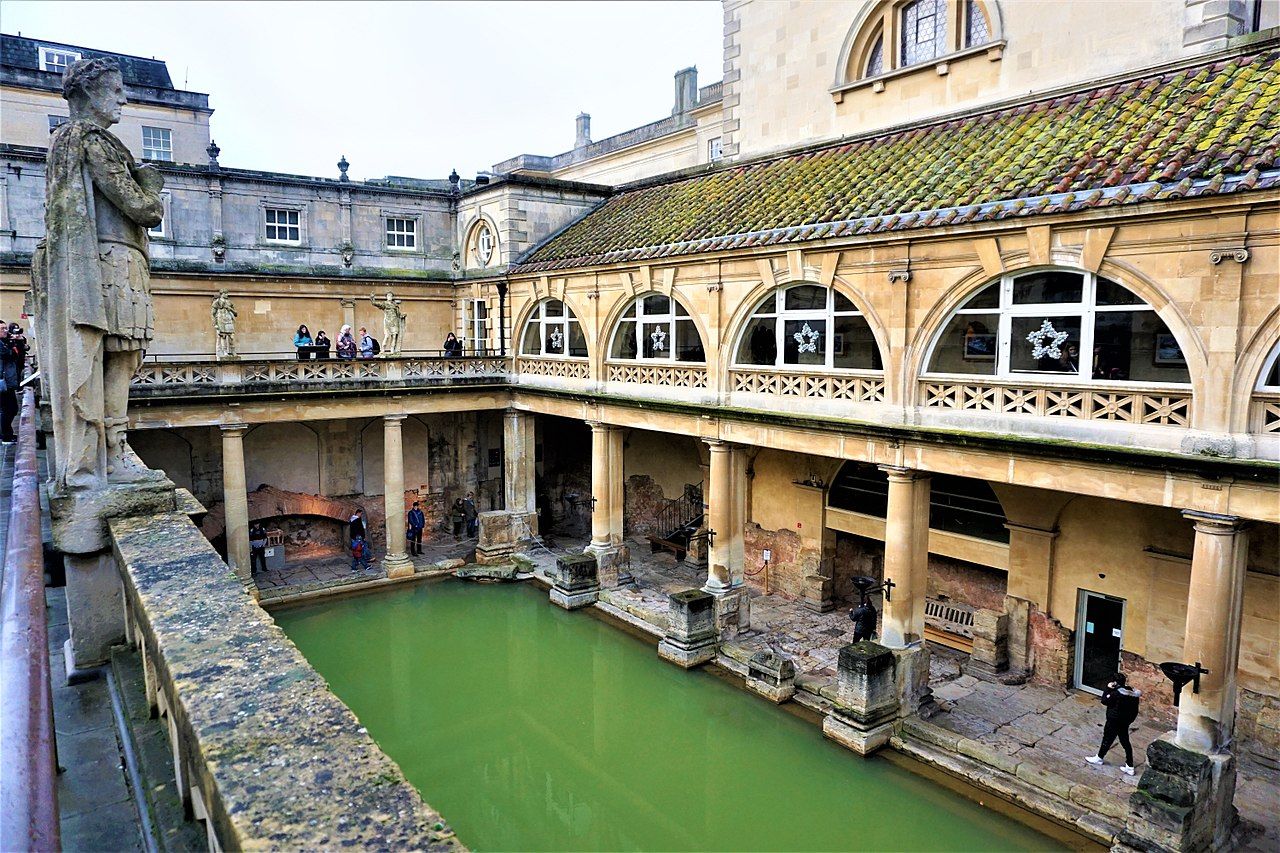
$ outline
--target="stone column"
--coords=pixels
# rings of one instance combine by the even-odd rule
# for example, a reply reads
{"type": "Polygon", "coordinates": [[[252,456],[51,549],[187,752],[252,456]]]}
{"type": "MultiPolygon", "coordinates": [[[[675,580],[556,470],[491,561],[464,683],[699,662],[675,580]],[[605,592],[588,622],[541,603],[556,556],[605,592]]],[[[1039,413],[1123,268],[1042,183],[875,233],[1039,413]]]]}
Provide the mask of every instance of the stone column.
{"type": "Polygon", "coordinates": [[[1206,755],[1228,746],[1231,742],[1236,706],[1236,674],[1239,654],[1243,592],[1246,569],[1248,538],[1243,519],[1195,511],[1184,511],[1183,515],[1194,523],[1195,531],[1182,662],[1191,663],[1198,661],[1209,672],[1201,677],[1198,695],[1189,684],[1181,693],[1176,740],[1177,745],[1206,755]]]}
{"type": "Polygon", "coordinates": [[[624,499],[623,434],[619,428],[598,422],[589,422],[592,434],[592,538],[585,552],[596,556],[601,586],[608,588],[631,582],[632,578],[625,566],[627,562],[623,542],[624,499]]]}
{"type": "MultiPolygon", "coordinates": [[[[356,325],[356,320],[355,309],[356,303],[354,298],[341,298],[340,303],[342,314],[342,324],[351,326],[353,334],[358,336],[358,328],[356,325]]],[[[338,339],[336,335],[331,338],[335,347],[338,339]]]]}
{"type": "Polygon", "coordinates": [[[1055,542],[1058,535],[1057,528],[1047,529],[1009,522],[1005,525],[1009,532],[1009,568],[1005,608],[1008,615],[1008,655],[1010,669],[1017,673],[1029,673],[1032,667],[1030,636],[1032,610],[1036,609],[1047,614],[1050,610],[1055,542]]]}
{"type": "Polygon", "coordinates": [[[415,570],[406,553],[403,443],[401,425],[406,416],[402,414],[389,414],[384,416],[383,474],[387,548],[384,565],[388,578],[411,576],[415,570]]]}
{"type": "Polygon", "coordinates": [[[533,416],[513,409],[507,409],[504,416],[504,481],[505,509],[510,512],[535,513],[535,437],[533,416]]]}
{"type": "Polygon", "coordinates": [[[884,577],[895,584],[884,606],[882,637],[884,646],[900,649],[923,642],[924,612],[927,576],[930,482],[928,474],[911,469],[883,466],[889,481],[885,536],[884,577]]]}
{"type": "Polygon", "coordinates": [[[708,551],[708,577],[703,589],[711,594],[719,594],[729,591],[733,586],[733,572],[731,566],[730,542],[732,535],[732,503],[734,455],[731,444],[721,441],[707,441],[710,449],[709,487],[707,495],[707,528],[715,533],[708,551]]]}
{"type": "Polygon", "coordinates": [[[243,438],[248,426],[244,424],[227,424],[221,426],[223,453],[224,529],[228,564],[238,576],[251,590],[255,588],[252,580],[248,534],[249,520],[248,516],[247,491],[243,444],[243,438]]]}

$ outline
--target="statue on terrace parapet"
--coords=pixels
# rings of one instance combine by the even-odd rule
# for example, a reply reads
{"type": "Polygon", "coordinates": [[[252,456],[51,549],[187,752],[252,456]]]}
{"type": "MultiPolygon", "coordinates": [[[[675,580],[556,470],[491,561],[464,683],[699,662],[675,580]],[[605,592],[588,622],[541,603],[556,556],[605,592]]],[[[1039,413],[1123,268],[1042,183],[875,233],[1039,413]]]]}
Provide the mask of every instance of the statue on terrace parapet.
{"type": "Polygon", "coordinates": [[[56,453],[54,488],[59,492],[100,489],[109,485],[161,481],[164,475],[147,467],[128,445],[126,432],[129,385],[153,336],[153,307],[149,290],[148,229],[161,223],[163,178],[153,165],[137,165],[126,146],[107,129],[119,120],[125,99],[121,74],[115,60],[96,58],[74,63],[63,77],[63,93],[70,106],[70,119],[53,133],[46,161],[46,236],[34,254],[32,270],[39,322],[40,353],[51,400],[56,453]]]}
{"type": "Polygon", "coordinates": [[[374,307],[383,311],[384,325],[384,338],[382,344],[382,356],[387,357],[399,356],[401,352],[401,339],[405,324],[406,316],[399,308],[399,301],[394,299],[392,291],[388,291],[385,300],[379,300],[375,294],[371,294],[371,301],[374,307]]]}
{"type": "Polygon", "coordinates": [[[216,334],[216,359],[221,360],[229,360],[237,357],[235,347],[236,319],[238,315],[226,289],[222,289],[213,300],[211,308],[214,329],[216,334]]]}

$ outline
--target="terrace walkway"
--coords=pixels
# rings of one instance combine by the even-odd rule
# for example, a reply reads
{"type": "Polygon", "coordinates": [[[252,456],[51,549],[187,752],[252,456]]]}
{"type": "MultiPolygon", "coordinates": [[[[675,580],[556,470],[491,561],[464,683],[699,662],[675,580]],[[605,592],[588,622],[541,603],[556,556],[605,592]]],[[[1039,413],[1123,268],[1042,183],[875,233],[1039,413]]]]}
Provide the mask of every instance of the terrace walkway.
{"type": "MultiPolygon", "coordinates": [[[[368,569],[352,572],[350,555],[339,552],[307,555],[287,560],[283,567],[258,573],[255,577],[261,600],[266,605],[302,596],[309,596],[348,587],[362,587],[388,582],[383,564],[386,554],[375,550],[375,558],[368,569]]],[[[423,543],[423,555],[410,557],[417,576],[446,573],[462,563],[474,549],[474,540],[453,541],[452,536],[441,536],[438,540],[423,543]]]]}
{"type": "MultiPolygon", "coordinates": [[[[1131,778],[1120,771],[1124,753],[1116,744],[1101,769],[1083,760],[1096,751],[1102,733],[1103,709],[1091,693],[1038,684],[1006,685],[979,680],[961,672],[965,654],[931,643],[930,683],[939,711],[927,720],[909,719],[893,746],[921,760],[979,784],[1098,837],[1110,835],[1123,825],[1127,802],[1146,763],[1146,746],[1173,726],[1172,716],[1144,712],[1131,733],[1137,772],[1131,778]]],[[[781,595],[751,594],[751,628],[722,645],[717,664],[744,675],[749,657],[770,643],[782,649],[797,665],[798,702],[825,713],[834,694],[838,648],[852,642],[852,625],[843,609],[820,615],[781,595]]],[[[631,542],[632,572],[638,583],[633,587],[601,591],[603,608],[657,636],[666,628],[668,594],[703,585],[705,573],[676,562],[669,553],[650,554],[647,543],[631,542]]],[[[1235,803],[1246,826],[1244,850],[1280,850],[1280,775],[1245,756],[1240,759],[1235,803]]],[[[555,562],[555,553],[580,552],[585,542],[558,541],[551,551],[535,546],[525,552],[544,579],[555,562]]]]}

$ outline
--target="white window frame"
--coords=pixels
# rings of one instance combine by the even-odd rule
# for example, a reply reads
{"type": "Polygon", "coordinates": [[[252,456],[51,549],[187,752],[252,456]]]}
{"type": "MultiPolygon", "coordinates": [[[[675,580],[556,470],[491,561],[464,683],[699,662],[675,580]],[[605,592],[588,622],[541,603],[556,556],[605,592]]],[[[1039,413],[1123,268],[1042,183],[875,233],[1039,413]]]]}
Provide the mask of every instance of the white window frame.
{"type": "Polygon", "coordinates": [[[156,227],[148,229],[148,236],[152,239],[169,239],[167,224],[170,220],[171,206],[171,194],[167,191],[162,191],[160,195],[162,202],[163,217],[160,223],[156,227]]]}
{"type": "Polygon", "coordinates": [[[383,215],[384,233],[384,246],[388,251],[401,252],[417,252],[418,217],[401,214],[388,213],[383,215]],[[393,236],[407,238],[407,245],[396,245],[392,243],[393,236]],[[407,225],[409,230],[392,230],[392,222],[407,225]]]}
{"type": "MultiPolygon", "coordinates": [[[[996,282],[989,281],[969,295],[961,307],[949,315],[930,344],[920,378],[943,378],[967,381],[996,380],[1026,383],[1037,381],[1085,386],[1119,384],[1137,386],[1155,385],[1172,388],[1191,388],[1191,382],[1171,382],[1152,379],[1094,379],[1092,354],[1094,349],[1095,321],[1098,314],[1149,311],[1158,317],[1154,307],[1145,301],[1121,305],[1097,305],[1097,285],[1100,278],[1096,273],[1070,268],[1050,267],[1035,269],[1025,269],[1002,275],[998,281],[999,303],[993,308],[967,308],[963,306],[996,282]],[[1075,374],[1061,372],[1015,371],[1010,369],[1012,342],[1012,324],[1015,317],[1046,317],[1051,316],[1080,317],[1079,363],[1075,374]],[[952,318],[959,316],[997,314],[997,339],[996,368],[993,373],[946,373],[929,371],[936,349],[952,318]],[[1012,303],[1015,280],[1044,272],[1065,272],[1083,277],[1081,301],[1076,303],[1012,303]]],[[[1135,293],[1119,281],[1108,280],[1130,292],[1135,293]]]]}
{"type": "Polygon", "coordinates": [[[82,59],[82,53],[62,48],[39,46],[39,61],[41,70],[53,73],[64,73],[70,65],[82,59]],[[70,60],[64,63],[54,63],[50,61],[54,57],[64,58],[70,60]]]}
{"type": "Polygon", "coordinates": [[[1267,384],[1267,379],[1280,357],[1280,341],[1273,348],[1267,359],[1265,361],[1262,369],[1258,377],[1255,389],[1260,392],[1266,392],[1273,393],[1280,392],[1280,384],[1272,385],[1267,384]]]}
{"type": "Polygon", "coordinates": [[[581,326],[580,321],[568,303],[555,297],[549,297],[540,300],[521,330],[519,340],[519,354],[523,357],[547,357],[580,361],[587,361],[589,356],[573,356],[569,354],[570,324],[581,326]],[[548,327],[560,326],[563,337],[562,352],[547,352],[548,327]],[[524,342],[530,325],[539,325],[539,346],[537,353],[528,353],[524,351],[524,342]],[[548,317],[545,310],[547,303],[554,300],[562,303],[565,313],[560,316],[548,317]]]}
{"type": "Polygon", "coordinates": [[[497,241],[492,227],[486,220],[482,220],[475,227],[473,242],[473,249],[477,266],[482,267],[489,267],[497,250],[497,241]]]}
{"type": "Polygon", "coordinates": [[[718,162],[723,159],[723,138],[719,136],[708,140],[708,160],[713,163],[718,162]]]}
{"type": "Polygon", "coordinates": [[[173,162],[172,130],[168,128],[144,125],[141,129],[143,159],[164,162],[173,162]],[[148,132],[154,133],[153,139],[159,139],[163,144],[162,146],[148,145],[148,132]],[[154,156],[158,154],[163,156],[154,156]]]}
{"type": "Polygon", "coordinates": [[[277,245],[298,246],[302,245],[304,234],[304,217],[302,208],[294,206],[271,203],[264,203],[262,207],[261,223],[263,240],[267,243],[277,245]],[[269,225],[278,228],[296,227],[298,231],[297,239],[280,238],[268,236],[267,229],[269,225]],[[287,217],[285,223],[268,223],[268,213],[277,214],[282,212],[294,214],[297,219],[296,225],[288,222],[287,217]]]}
{"type": "Polygon", "coordinates": [[[463,326],[466,345],[475,355],[488,346],[488,303],[486,299],[480,298],[471,298],[464,301],[463,306],[463,326]]]}
{"type": "Polygon", "coordinates": [[[705,365],[705,344],[703,344],[704,358],[698,361],[679,360],[675,353],[677,321],[691,322],[701,344],[701,332],[686,308],[671,295],[655,291],[636,296],[614,325],[614,330],[609,342],[608,360],[617,363],[667,363],[687,365],[705,365]],[[644,336],[641,329],[646,325],[652,326],[665,323],[666,340],[665,345],[666,356],[644,356],[644,336]],[[626,322],[632,322],[637,354],[635,358],[612,357],[613,347],[626,322]],[[646,313],[644,301],[651,296],[660,296],[669,299],[670,310],[658,313],[646,313]],[[683,314],[676,313],[677,305],[687,313],[683,314]]]}
{"type": "MultiPolygon", "coordinates": [[[[900,43],[896,46],[899,53],[897,67],[906,68],[921,66],[933,63],[950,52],[950,22],[948,17],[952,10],[945,7],[939,10],[938,3],[956,2],[956,0],[913,0],[904,3],[897,9],[899,34],[901,34],[900,43]],[[922,42],[907,30],[907,16],[911,10],[927,3],[933,3],[933,13],[928,16],[934,19],[934,35],[930,43],[922,42]],[[931,52],[928,56],[916,56],[909,62],[906,53],[907,38],[913,38],[917,51],[923,44],[929,44],[931,52]],[[943,33],[937,33],[940,25],[943,33]]],[[[918,9],[916,15],[917,23],[920,17],[918,9]]]]}
{"type": "Polygon", "coordinates": [[[747,316],[733,348],[733,367],[745,369],[772,369],[802,372],[809,371],[864,373],[882,374],[884,369],[866,368],[838,368],[834,366],[834,348],[831,344],[836,317],[866,317],[855,305],[854,310],[835,310],[836,289],[811,282],[795,282],[775,289],[772,294],[774,304],[772,312],[758,308],[747,316]],[[818,320],[824,323],[825,332],[820,345],[825,348],[823,365],[785,362],[785,327],[787,321],[803,322],[807,320],[818,320]],[[775,318],[775,332],[776,352],[774,365],[756,365],[738,361],[743,339],[755,318],[775,318]],[[785,309],[785,292],[798,287],[818,287],[827,290],[826,309],[785,309]]]}

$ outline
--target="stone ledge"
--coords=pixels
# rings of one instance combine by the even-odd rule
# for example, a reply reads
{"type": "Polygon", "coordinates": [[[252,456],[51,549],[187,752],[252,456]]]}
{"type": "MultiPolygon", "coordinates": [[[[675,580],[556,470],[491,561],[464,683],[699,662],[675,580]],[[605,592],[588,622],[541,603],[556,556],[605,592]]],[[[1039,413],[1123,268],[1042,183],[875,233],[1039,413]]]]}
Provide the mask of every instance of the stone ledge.
{"type": "Polygon", "coordinates": [[[387,849],[459,850],[463,848],[439,814],[427,805],[398,768],[268,616],[243,592],[240,582],[185,515],[172,513],[110,521],[111,537],[121,571],[130,616],[168,704],[190,769],[192,785],[200,791],[211,831],[224,849],[311,849],[349,847],[387,849]]]}

